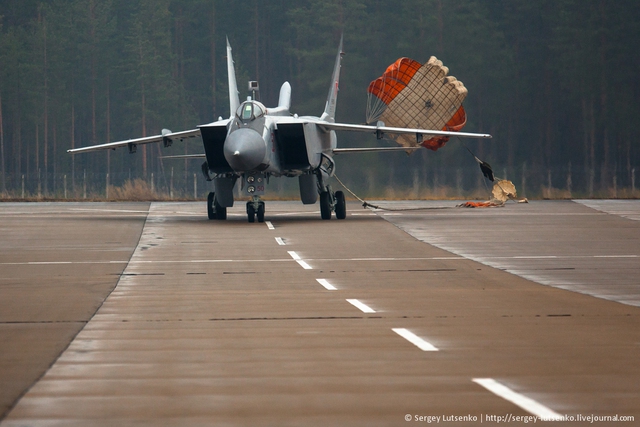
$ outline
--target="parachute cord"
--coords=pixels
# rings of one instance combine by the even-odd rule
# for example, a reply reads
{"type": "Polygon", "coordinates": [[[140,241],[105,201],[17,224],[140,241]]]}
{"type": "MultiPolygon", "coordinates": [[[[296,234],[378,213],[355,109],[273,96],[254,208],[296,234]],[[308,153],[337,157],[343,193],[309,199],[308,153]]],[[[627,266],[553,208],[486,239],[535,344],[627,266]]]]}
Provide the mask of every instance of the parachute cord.
{"type": "MultiPolygon", "coordinates": [[[[488,163],[481,160],[474,154],[462,140],[461,138],[457,137],[456,138],[463,146],[474,158],[481,166],[483,165],[487,167],[493,175],[494,186],[498,186],[504,194],[510,194],[501,186],[500,182],[507,179],[496,176],[488,163]]],[[[511,200],[517,203],[528,203],[528,199],[525,198],[521,199],[516,199],[510,196],[507,201],[511,200]]],[[[492,191],[490,190],[486,180],[482,180],[486,190],[491,193],[492,191]]],[[[484,172],[481,167],[482,172],[485,177],[484,172]]]]}
{"type": "Polygon", "coordinates": [[[387,105],[381,99],[374,95],[368,92],[367,97],[366,120],[366,124],[374,124],[374,122],[378,120],[387,107],[387,105]]]}
{"type": "MultiPolygon", "coordinates": [[[[477,157],[468,147],[462,140],[460,137],[456,137],[456,140],[460,142],[462,145],[470,154],[476,161],[480,166],[481,171],[484,176],[491,181],[494,182],[501,179],[495,175],[490,165],[477,157]]],[[[486,181],[485,186],[487,189],[486,181]]]]}
{"type": "Polygon", "coordinates": [[[427,210],[431,210],[454,209],[458,206],[449,206],[429,207],[407,208],[392,208],[375,205],[368,202],[364,200],[357,195],[342,182],[336,174],[334,177],[345,190],[362,203],[363,208],[369,208],[387,211],[408,211],[427,210]]]}

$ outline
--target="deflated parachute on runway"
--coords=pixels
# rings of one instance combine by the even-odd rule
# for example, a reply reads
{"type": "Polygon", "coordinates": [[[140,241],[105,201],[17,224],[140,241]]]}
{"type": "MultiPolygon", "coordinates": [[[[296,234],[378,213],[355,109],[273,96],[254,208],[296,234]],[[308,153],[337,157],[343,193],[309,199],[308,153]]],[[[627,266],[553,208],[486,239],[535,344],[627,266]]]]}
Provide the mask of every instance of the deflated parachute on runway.
{"type": "Polygon", "coordinates": [[[496,207],[501,207],[505,205],[507,201],[512,200],[518,203],[528,203],[528,198],[518,199],[515,186],[511,181],[502,179],[495,182],[492,191],[492,197],[489,201],[475,202],[466,202],[456,206],[459,207],[473,208],[496,207]]]}
{"type": "MultiPolygon", "coordinates": [[[[389,66],[383,75],[370,83],[368,90],[367,123],[373,124],[377,121],[382,121],[386,126],[416,128],[451,131],[460,131],[466,123],[466,114],[462,104],[468,92],[462,83],[452,76],[448,76],[448,68],[433,55],[425,65],[408,58],[401,58],[389,66]]],[[[448,137],[434,137],[419,143],[424,147],[435,151],[446,144],[448,137]]],[[[409,135],[388,135],[399,144],[406,147],[418,147],[417,139],[409,135]]]]}

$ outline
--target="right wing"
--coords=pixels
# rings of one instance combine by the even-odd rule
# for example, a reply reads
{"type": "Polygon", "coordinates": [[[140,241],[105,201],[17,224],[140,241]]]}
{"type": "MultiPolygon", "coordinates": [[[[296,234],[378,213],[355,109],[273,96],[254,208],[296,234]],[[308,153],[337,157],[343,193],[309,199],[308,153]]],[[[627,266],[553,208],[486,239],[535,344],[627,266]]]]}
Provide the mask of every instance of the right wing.
{"type": "Polygon", "coordinates": [[[206,158],[206,154],[202,153],[204,154],[195,154],[179,155],[161,156],[158,158],[163,159],[191,159],[206,158]]]}
{"type": "MultiPolygon", "coordinates": [[[[178,132],[172,132],[167,129],[163,129],[161,135],[152,136],[102,144],[66,150],[68,153],[75,154],[95,151],[128,147],[131,153],[135,152],[138,145],[163,142],[165,146],[170,146],[174,140],[181,141],[188,138],[201,137],[201,133],[200,129],[196,129],[178,132]]],[[[231,47],[227,37],[227,64],[230,106],[230,119],[218,121],[214,124],[226,126],[229,121],[233,118],[240,104],[235,73],[231,47]]]]}

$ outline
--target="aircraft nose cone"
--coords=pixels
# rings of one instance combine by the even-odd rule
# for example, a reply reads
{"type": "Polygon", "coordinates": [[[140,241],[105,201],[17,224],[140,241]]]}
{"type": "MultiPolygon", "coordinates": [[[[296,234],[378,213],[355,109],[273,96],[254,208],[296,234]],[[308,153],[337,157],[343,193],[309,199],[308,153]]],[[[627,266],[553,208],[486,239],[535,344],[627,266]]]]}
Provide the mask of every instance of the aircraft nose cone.
{"type": "Polygon", "coordinates": [[[224,154],[225,158],[234,171],[240,172],[253,170],[263,162],[266,152],[266,146],[261,136],[256,132],[250,129],[239,129],[232,132],[228,137],[224,145],[224,154]]]}

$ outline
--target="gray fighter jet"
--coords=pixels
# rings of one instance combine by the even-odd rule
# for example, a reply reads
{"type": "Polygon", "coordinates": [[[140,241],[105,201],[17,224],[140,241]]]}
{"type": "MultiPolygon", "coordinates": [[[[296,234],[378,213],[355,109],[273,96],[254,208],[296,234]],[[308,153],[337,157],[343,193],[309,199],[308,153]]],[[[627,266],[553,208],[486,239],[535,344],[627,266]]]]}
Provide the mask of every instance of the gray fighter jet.
{"type": "MultiPolygon", "coordinates": [[[[329,181],[335,170],[334,154],[374,151],[409,150],[403,147],[337,148],[336,130],[368,132],[376,135],[379,140],[384,133],[415,135],[417,143],[422,142],[424,136],[453,136],[477,138],[492,138],[486,134],[440,131],[436,130],[388,127],[379,122],[379,126],[336,123],[335,116],[342,56],[342,39],[338,51],[324,113],[319,117],[299,116],[290,112],[291,86],[287,81],[281,86],[277,108],[268,108],[252,97],[241,103],[239,99],[231,47],[227,38],[227,67],[231,117],[200,126],[196,129],[178,132],[164,129],[160,135],[103,144],[68,150],[72,154],[125,147],[133,154],[138,145],[162,142],[166,148],[174,142],[196,137],[202,138],[205,153],[188,156],[171,156],[175,158],[194,157],[207,158],[201,169],[208,181],[213,181],[214,190],[208,194],[207,209],[209,219],[225,220],[227,216],[227,208],[234,205],[234,187],[240,178],[244,195],[250,198],[246,206],[248,222],[264,222],[265,204],[261,197],[265,192],[265,185],[270,177],[298,177],[302,204],[315,204],[319,198],[322,219],[329,220],[333,211],[338,219],[346,219],[346,206],[344,192],[332,190],[329,181]]],[[[257,82],[249,82],[249,89],[255,93],[257,82]]]]}

